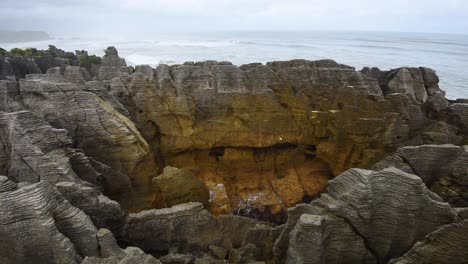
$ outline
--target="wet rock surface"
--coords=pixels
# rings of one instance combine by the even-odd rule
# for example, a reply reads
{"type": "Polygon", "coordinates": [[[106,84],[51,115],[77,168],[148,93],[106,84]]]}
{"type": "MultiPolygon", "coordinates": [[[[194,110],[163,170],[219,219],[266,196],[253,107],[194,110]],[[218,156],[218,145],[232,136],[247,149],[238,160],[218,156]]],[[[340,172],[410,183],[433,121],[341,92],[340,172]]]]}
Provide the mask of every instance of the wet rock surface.
{"type": "Polygon", "coordinates": [[[467,109],[465,100],[448,101],[439,87],[437,74],[429,68],[402,68],[386,71],[368,67],[359,71],[331,60],[308,61],[298,60],[236,66],[228,62],[210,61],[170,65],[128,67],[114,46],[106,49],[104,58],[92,57],[86,51],[66,52],[53,47],[25,56],[6,55],[0,59],[0,176],[0,202],[0,263],[9,263],[375,263],[466,263],[466,210],[468,203],[467,109]]]}

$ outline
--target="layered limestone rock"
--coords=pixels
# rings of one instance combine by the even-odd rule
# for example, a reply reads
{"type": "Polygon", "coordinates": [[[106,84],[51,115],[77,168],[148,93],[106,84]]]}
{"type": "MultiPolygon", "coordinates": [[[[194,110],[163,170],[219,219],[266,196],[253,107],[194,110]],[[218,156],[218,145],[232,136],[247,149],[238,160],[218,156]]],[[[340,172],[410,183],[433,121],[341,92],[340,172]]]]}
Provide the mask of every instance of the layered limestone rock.
{"type": "Polygon", "coordinates": [[[363,240],[344,219],[332,216],[324,216],[303,214],[298,221],[290,236],[287,263],[376,263],[375,256],[366,248],[363,240]]]}
{"type": "Polygon", "coordinates": [[[6,175],[11,180],[18,182],[26,182],[33,183],[44,181],[56,186],[59,191],[69,200],[72,205],[82,210],[90,216],[96,226],[114,228],[121,219],[122,212],[118,203],[101,194],[101,186],[105,178],[112,175],[103,176],[99,171],[98,163],[89,159],[79,150],[72,148],[72,141],[66,130],[54,128],[41,117],[34,113],[26,111],[8,113],[0,111],[0,174],[6,175]]]}
{"type": "Polygon", "coordinates": [[[0,80],[9,80],[7,79],[14,80],[15,78],[15,76],[12,68],[11,65],[8,60],[7,60],[2,56],[0,56],[0,80]]]}
{"type": "Polygon", "coordinates": [[[2,147],[0,150],[1,163],[0,168],[0,173],[18,182],[37,182],[42,180],[54,183],[61,181],[79,182],[85,184],[83,180],[98,187],[101,175],[96,172],[90,171],[91,173],[83,174],[81,179],[76,173],[73,168],[83,157],[75,150],[71,148],[72,142],[65,130],[54,128],[41,117],[34,113],[26,111],[8,113],[0,112],[0,131],[2,147]]]}
{"type": "MultiPolygon", "coordinates": [[[[133,74],[123,73],[106,82],[110,91],[126,108],[131,118],[156,155],[158,163],[191,170],[210,189],[212,210],[216,213],[234,213],[284,222],[286,208],[316,197],[325,189],[327,180],[352,167],[368,167],[401,145],[429,143],[449,143],[460,144],[463,139],[463,125],[438,86],[438,78],[434,71],[426,68],[403,68],[390,71],[364,69],[359,71],[331,60],[312,61],[295,60],[284,62],[274,62],[266,64],[250,64],[237,67],[228,62],[211,61],[169,66],[161,65],[154,69],[147,66],[138,66],[133,74]],[[434,100],[445,107],[437,115],[429,110],[435,107],[434,100]]],[[[123,65],[113,65],[116,69],[123,65]]]]}
{"type": "Polygon", "coordinates": [[[96,234],[100,248],[100,257],[87,256],[80,264],[128,264],[132,263],[149,264],[159,264],[160,262],[152,256],[143,252],[141,249],[134,247],[128,247],[124,250],[119,247],[112,233],[107,229],[100,229],[96,234]]]}
{"type": "Polygon", "coordinates": [[[185,169],[179,169],[172,167],[165,167],[163,173],[152,180],[155,191],[161,199],[154,202],[161,204],[157,207],[171,207],[175,205],[191,202],[201,202],[205,207],[209,206],[208,201],[209,203],[210,194],[202,181],[197,178],[189,171],[185,169]]]}
{"type": "MultiPolygon", "coordinates": [[[[254,63],[238,67],[228,62],[209,61],[170,66],[162,64],[155,69],[144,65],[129,69],[114,47],[109,47],[99,66],[89,68],[90,72],[78,66],[64,66],[60,68],[49,68],[46,75],[30,75],[15,88],[14,83],[5,83],[0,96],[8,111],[17,111],[23,107],[39,113],[54,127],[66,129],[73,140],[73,147],[81,149],[96,169],[105,176],[105,193],[120,202],[127,209],[138,210],[153,206],[162,207],[160,194],[151,188],[151,180],[166,166],[188,169],[207,186],[210,193],[210,207],[213,213],[232,213],[281,222],[285,221],[287,208],[317,197],[325,188],[328,180],[351,167],[366,168],[401,146],[427,143],[436,144],[462,144],[466,129],[463,103],[447,101],[438,85],[439,79],[433,70],[425,68],[401,68],[389,71],[381,71],[376,68],[359,70],[328,60],[313,61],[297,60],[263,64],[254,63]]],[[[49,53],[55,56],[68,56],[66,52],[51,48],[49,53]]],[[[81,51],[73,59],[89,56],[81,51]]]]}
{"type": "Polygon", "coordinates": [[[311,205],[299,207],[294,210],[302,212],[302,216],[290,218],[282,234],[277,241],[275,247],[275,254],[279,260],[286,258],[291,263],[318,263],[342,263],[347,259],[355,259],[357,263],[384,263],[392,259],[403,255],[418,241],[423,239],[427,235],[444,225],[459,221],[457,213],[437,195],[429,191],[420,178],[415,175],[409,174],[394,168],[389,168],[376,172],[358,169],[353,169],[343,173],[338,177],[329,182],[328,192],[312,202],[311,205]],[[315,248],[314,253],[308,252],[310,248],[315,248]]]}
{"type": "MultiPolygon", "coordinates": [[[[444,249],[447,239],[441,238],[441,246],[431,240],[412,246],[429,234],[439,240],[438,229],[453,237],[453,228],[460,229],[456,213],[436,195],[427,190],[424,184],[455,207],[467,207],[467,152],[457,145],[467,144],[466,101],[446,101],[434,70],[423,68],[401,68],[389,71],[366,68],[360,71],[330,60],[311,61],[299,60],[235,66],[228,62],[210,61],[152,68],[148,66],[127,67],[115,48],[109,47],[99,65],[87,63],[84,69],[76,63],[90,57],[85,52],[69,53],[51,47],[40,64],[37,58],[0,59],[0,79],[26,78],[18,81],[0,81],[0,173],[23,186],[49,184],[54,193],[88,215],[95,226],[110,228],[124,244],[137,245],[150,252],[169,253],[160,260],[167,263],[188,261],[198,263],[270,261],[297,263],[342,263],[348,261],[359,263],[382,263],[406,254],[400,261],[413,261],[429,248],[444,249]],[[214,215],[233,213],[281,223],[288,220],[285,226],[274,227],[246,218],[214,215]],[[126,216],[124,212],[174,206],[172,208],[148,210],[126,216]],[[372,165],[375,172],[360,170],[344,171],[352,167],[368,168],[372,165]],[[295,205],[313,200],[325,191],[328,183],[328,192],[310,204],[295,205]],[[70,65],[60,64],[61,58],[68,58],[70,65]],[[391,165],[402,170],[385,169],[391,165]],[[203,203],[180,204],[194,201],[203,203]]],[[[112,242],[108,250],[98,240],[99,254],[73,252],[63,257],[90,263],[154,262],[158,261],[133,247],[123,251],[112,242]]],[[[2,178],[0,190],[19,192],[15,183],[2,178]]],[[[110,239],[107,232],[103,230],[103,240],[110,239]]],[[[45,201],[51,203],[57,198],[49,197],[45,201]]],[[[463,258],[456,254],[453,261],[463,258]]]]}
{"type": "Polygon", "coordinates": [[[255,248],[258,259],[253,260],[263,260],[271,257],[271,247],[279,232],[279,231],[267,225],[261,225],[254,220],[247,218],[235,216],[214,216],[204,209],[202,204],[198,203],[188,203],[174,206],[170,208],[149,210],[134,214],[130,214],[126,219],[121,232],[118,238],[125,242],[133,244],[149,252],[154,252],[163,253],[168,252],[185,254],[187,253],[202,254],[214,246],[220,247],[226,250],[243,250],[245,245],[250,245],[255,248]],[[262,236],[265,240],[259,240],[262,236]]]}
{"type": "Polygon", "coordinates": [[[74,207],[65,199],[49,184],[45,182],[34,183],[20,188],[15,184],[7,180],[4,176],[0,176],[0,236],[0,257],[1,263],[80,263],[84,256],[99,256],[98,242],[96,238],[96,229],[88,216],[78,209],[74,207]]]}
{"type": "MultiPolygon", "coordinates": [[[[463,234],[457,235],[454,230],[446,233],[440,230],[458,229],[464,226],[464,222],[459,223],[462,211],[453,209],[439,197],[427,189],[421,178],[394,168],[390,168],[380,171],[372,171],[357,169],[349,170],[329,182],[328,192],[309,204],[302,204],[290,209],[287,225],[274,228],[270,226],[257,223],[250,219],[232,216],[214,216],[207,212],[200,203],[184,204],[165,209],[151,210],[129,215],[125,220],[125,224],[118,236],[123,242],[134,244],[149,252],[168,255],[160,259],[164,263],[205,263],[216,263],[227,258],[230,263],[250,263],[256,261],[284,263],[385,263],[395,258],[410,259],[408,263],[419,263],[411,259],[430,259],[432,253],[438,260],[443,257],[442,250],[452,245],[451,237],[455,245],[454,250],[463,248],[465,242],[463,234]],[[430,251],[434,246],[435,252],[418,256],[418,250],[422,252],[430,251]],[[438,237],[439,232],[443,238],[438,242],[434,242],[433,237],[438,237]],[[419,249],[422,245],[427,248],[419,249]]],[[[463,259],[463,253],[456,253],[447,259],[457,261],[463,259]]]]}
{"type": "Polygon", "coordinates": [[[78,184],[73,182],[60,182],[54,185],[66,199],[74,206],[80,209],[90,217],[96,227],[103,227],[108,228],[115,232],[119,231],[123,218],[123,213],[119,203],[110,199],[95,188],[78,184]]]}
{"type": "Polygon", "coordinates": [[[60,72],[52,71],[44,75],[28,75],[26,80],[21,80],[19,86],[20,92],[19,97],[23,106],[27,109],[34,109],[35,113],[39,114],[44,117],[46,121],[56,128],[66,129],[71,138],[73,147],[82,149],[86,155],[102,165],[95,165],[110,173],[104,184],[106,193],[120,202],[125,208],[146,208],[152,203],[151,188],[151,179],[158,174],[153,154],[148,145],[134,125],[128,118],[121,114],[109,103],[97,95],[100,91],[104,96],[106,91],[103,86],[101,91],[93,86],[89,87],[81,84],[69,82],[60,72]]]}
{"type": "Polygon", "coordinates": [[[439,195],[453,206],[460,207],[468,207],[468,153],[464,148],[453,145],[421,145],[423,146],[404,147],[397,150],[396,153],[385,158],[381,161],[373,165],[373,169],[380,169],[392,166],[396,167],[409,173],[415,174],[422,178],[424,182],[431,190],[439,195]]]}
{"type": "Polygon", "coordinates": [[[124,250],[119,248],[111,232],[106,229],[97,230],[90,218],[82,211],[72,205],[49,183],[44,181],[28,184],[18,184],[11,181],[4,176],[0,176],[0,262],[5,264],[28,263],[117,263],[160,263],[153,257],[146,254],[140,249],[130,247],[124,250]]]}
{"type": "Polygon", "coordinates": [[[127,66],[125,60],[118,56],[118,52],[115,47],[109,47],[105,50],[105,54],[102,60],[102,65],[98,71],[98,78],[101,80],[111,80],[112,78],[119,77],[123,73],[128,72],[127,66]]]}
{"type": "Polygon", "coordinates": [[[424,264],[428,263],[455,264],[460,264],[465,263],[468,259],[468,253],[466,249],[468,246],[468,220],[464,220],[464,221],[443,226],[429,235],[423,240],[417,243],[402,257],[391,261],[392,264],[424,264]]]}

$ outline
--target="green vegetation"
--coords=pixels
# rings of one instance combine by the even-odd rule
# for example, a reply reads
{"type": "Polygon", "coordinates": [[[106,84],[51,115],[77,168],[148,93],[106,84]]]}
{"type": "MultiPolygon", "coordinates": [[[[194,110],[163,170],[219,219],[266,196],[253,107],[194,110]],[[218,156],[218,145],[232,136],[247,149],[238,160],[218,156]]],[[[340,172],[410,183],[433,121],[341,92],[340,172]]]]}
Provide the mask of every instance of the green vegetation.
{"type": "Polygon", "coordinates": [[[24,50],[25,55],[28,56],[40,56],[44,55],[44,51],[36,49],[37,48],[28,48],[24,50]]]}
{"type": "Polygon", "coordinates": [[[79,56],[78,62],[79,60],[79,65],[83,67],[90,66],[93,64],[100,64],[101,62],[101,58],[95,55],[90,55],[92,56],[79,56]]]}
{"type": "Polygon", "coordinates": [[[47,55],[62,59],[65,64],[72,65],[78,65],[90,69],[93,64],[101,64],[101,57],[94,55],[87,56],[87,52],[84,52],[75,54],[72,52],[66,52],[62,50],[57,48],[53,45],[49,45],[48,50],[40,50],[36,48],[28,48],[24,49],[18,48],[13,48],[9,51],[8,51],[0,47],[0,56],[13,56],[36,57],[41,57],[47,55]]]}
{"type": "Polygon", "coordinates": [[[0,55],[4,55],[21,56],[26,56],[30,57],[37,56],[41,56],[45,54],[46,53],[42,50],[39,50],[35,48],[28,48],[24,49],[16,48],[11,49],[9,52],[4,49],[0,48],[0,55]]]}
{"type": "Polygon", "coordinates": [[[10,50],[9,54],[15,56],[23,56],[25,55],[25,51],[19,48],[14,48],[10,50]]]}

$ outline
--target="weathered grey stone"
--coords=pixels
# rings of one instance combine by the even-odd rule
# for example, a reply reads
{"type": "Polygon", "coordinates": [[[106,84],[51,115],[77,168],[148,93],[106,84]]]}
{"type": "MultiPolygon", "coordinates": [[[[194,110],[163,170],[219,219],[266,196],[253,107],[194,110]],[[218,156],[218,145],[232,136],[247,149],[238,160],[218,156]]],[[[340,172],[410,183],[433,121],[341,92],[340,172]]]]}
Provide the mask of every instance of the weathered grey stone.
{"type": "Polygon", "coordinates": [[[215,217],[203,208],[203,205],[199,203],[186,203],[169,208],[154,210],[149,210],[134,214],[130,214],[126,219],[121,233],[118,237],[124,241],[130,241],[134,244],[145,250],[154,251],[166,251],[172,248],[176,248],[184,252],[196,249],[202,251],[206,251],[210,245],[220,246],[228,249],[241,246],[247,231],[255,226],[256,221],[248,218],[233,216],[221,216],[215,217]]]}
{"type": "MultiPolygon", "coordinates": [[[[39,182],[13,190],[10,186],[8,191],[0,192],[0,232],[2,239],[0,239],[0,259],[2,263],[80,263],[82,258],[86,256],[98,256],[98,242],[95,235],[97,231],[88,216],[78,209],[70,205],[49,183],[39,182]]],[[[1,189],[5,190],[4,185],[9,183],[3,180],[1,189]]]]}
{"type": "Polygon", "coordinates": [[[268,262],[272,262],[275,260],[273,251],[275,243],[281,234],[285,227],[284,225],[276,226],[259,223],[252,228],[248,230],[245,236],[244,240],[242,244],[244,245],[253,244],[256,248],[257,256],[257,260],[260,260],[268,262]]]}
{"type": "Polygon", "coordinates": [[[36,63],[43,73],[47,72],[50,69],[56,67],[61,67],[65,65],[64,59],[60,58],[54,57],[48,54],[46,54],[46,55],[34,58],[35,63],[36,63]]]}
{"type": "Polygon", "coordinates": [[[124,251],[126,255],[119,263],[120,264],[131,264],[135,263],[148,264],[158,264],[161,262],[152,256],[148,254],[145,254],[141,249],[134,247],[127,247],[124,251]]]}
{"type": "Polygon", "coordinates": [[[197,178],[194,174],[187,170],[167,166],[164,169],[162,174],[152,179],[152,183],[156,193],[162,198],[157,202],[162,204],[162,207],[170,207],[179,204],[191,202],[199,202],[203,204],[207,207],[209,207],[208,201],[210,196],[209,192],[202,181],[197,178]]]}
{"type": "Polygon", "coordinates": [[[378,262],[386,261],[402,255],[411,248],[413,244],[443,225],[457,221],[458,217],[455,211],[437,195],[429,191],[418,176],[406,173],[394,168],[389,168],[376,172],[357,169],[353,169],[343,173],[338,177],[329,182],[328,193],[324,194],[318,199],[313,201],[311,205],[323,208],[325,212],[344,219],[350,225],[357,234],[363,238],[366,246],[375,256],[378,262]]]}
{"type": "Polygon", "coordinates": [[[64,78],[73,83],[85,84],[86,82],[91,80],[92,79],[90,75],[86,69],[79,66],[66,66],[64,72],[64,78]]]}
{"type": "Polygon", "coordinates": [[[229,252],[229,261],[233,263],[258,263],[258,260],[262,258],[263,257],[261,251],[253,244],[248,243],[250,244],[245,245],[240,248],[234,249],[229,252]]]}
{"type": "Polygon", "coordinates": [[[102,66],[106,66],[118,68],[127,66],[125,60],[125,59],[119,57],[117,49],[114,47],[109,47],[105,50],[105,54],[103,58],[102,59],[102,66]]]}
{"type": "Polygon", "coordinates": [[[468,259],[468,251],[466,250],[468,247],[468,220],[464,220],[464,221],[443,226],[429,235],[423,240],[417,243],[403,256],[390,262],[392,264],[430,264],[434,263],[447,264],[464,264],[468,259]]]}
{"type": "Polygon", "coordinates": [[[123,219],[123,213],[118,203],[101,194],[101,192],[95,188],[81,185],[71,182],[60,182],[55,185],[58,190],[69,200],[72,205],[82,210],[91,217],[96,227],[100,228],[105,227],[117,231],[123,219]]]}
{"type": "Polygon", "coordinates": [[[458,214],[461,219],[468,219],[468,207],[463,207],[465,208],[454,208],[454,209],[458,214]]]}
{"type": "Polygon", "coordinates": [[[10,181],[6,176],[0,176],[0,193],[3,192],[13,191],[17,189],[18,189],[18,185],[14,182],[10,181]]]}
{"type": "Polygon", "coordinates": [[[451,105],[451,109],[453,110],[456,115],[460,117],[460,119],[464,125],[465,131],[464,129],[465,135],[468,134],[468,103],[456,103],[451,105]]]}
{"type": "Polygon", "coordinates": [[[423,74],[421,73],[420,69],[414,68],[400,68],[390,73],[390,76],[386,84],[385,94],[402,93],[409,93],[414,98],[421,103],[424,103],[428,99],[428,95],[425,86],[425,82],[423,78],[423,74]]]}
{"type": "Polygon", "coordinates": [[[110,230],[106,229],[99,229],[97,233],[97,237],[100,248],[100,255],[102,258],[115,257],[119,258],[120,259],[124,258],[126,254],[124,252],[118,245],[113,235],[110,230]]]}
{"type": "MultiPolygon", "coordinates": [[[[387,166],[393,166],[398,167],[402,163],[394,164],[392,162],[400,157],[412,170],[415,174],[422,178],[425,183],[429,186],[436,180],[443,166],[451,162],[461,155],[463,151],[461,147],[453,145],[447,144],[445,145],[428,145],[404,147],[399,149],[393,156],[397,156],[397,157],[385,159],[383,164],[378,163],[374,166],[381,168],[387,166]]],[[[407,166],[403,170],[407,170],[407,166]]]]}
{"type": "Polygon", "coordinates": [[[18,101],[17,101],[19,93],[19,89],[18,84],[16,81],[12,81],[0,80],[0,111],[9,112],[17,111],[22,110],[22,107],[18,101]]]}
{"type": "MultiPolygon", "coordinates": [[[[75,173],[71,159],[75,154],[74,150],[70,148],[72,142],[65,130],[53,128],[41,117],[34,113],[27,111],[7,113],[0,112],[0,131],[2,147],[0,150],[0,158],[3,162],[0,165],[0,172],[17,181],[36,182],[42,180],[50,182],[66,181],[79,182],[83,180],[75,173]]],[[[89,183],[98,184],[97,173],[93,179],[90,175],[84,175],[89,183]]]]}
{"type": "Polygon", "coordinates": [[[118,52],[116,48],[113,46],[109,46],[105,51],[104,49],[105,55],[110,56],[114,55],[117,56],[118,56],[118,52]]]}
{"type": "Polygon", "coordinates": [[[460,132],[459,128],[453,125],[448,124],[445,122],[442,121],[434,123],[432,126],[427,127],[421,135],[422,136],[423,144],[453,144],[458,145],[463,142],[463,134],[458,133],[460,132]]]}
{"type": "Polygon", "coordinates": [[[212,245],[209,246],[209,251],[211,254],[213,256],[218,259],[226,259],[226,258],[228,254],[228,250],[224,248],[212,245]]]}
{"type": "Polygon", "coordinates": [[[224,260],[219,259],[215,259],[209,256],[203,256],[203,257],[195,259],[194,264],[222,264],[227,262],[224,260]]]}
{"type": "Polygon", "coordinates": [[[468,206],[468,181],[468,168],[466,165],[468,161],[468,154],[462,147],[446,144],[448,145],[426,145],[410,147],[405,147],[398,149],[396,153],[387,157],[381,161],[372,166],[372,169],[377,170],[392,166],[417,175],[423,179],[425,183],[431,190],[439,195],[453,206],[462,207],[468,206]]]}
{"type": "Polygon", "coordinates": [[[315,215],[303,214],[298,221],[294,229],[290,234],[290,243],[287,258],[287,263],[328,263],[376,263],[376,260],[372,253],[365,247],[365,242],[344,219],[330,215],[321,216],[315,215]]]}
{"type": "Polygon", "coordinates": [[[2,56],[0,56],[0,80],[15,80],[15,76],[12,68],[9,62],[2,56]]]}
{"type": "Polygon", "coordinates": [[[118,257],[116,256],[112,256],[103,258],[93,257],[86,257],[81,264],[136,264],[134,263],[143,264],[160,264],[160,261],[148,254],[144,253],[141,249],[133,247],[128,247],[124,250],[122,250],[118,257]]]}
{"type": "Polygon", "coordinates": [[[445,201],[449,202],[452,206],[461,207],[468,207],[468,153],[466,150],[457,157],[443,165],[441,169],[438,172],[437,178],[430,187],[432,191],[440,195],[445,201]]]}
{"type": "Polygon", "coordinates": [[[194,257],[190,255],[179,254],[175,254],[171,253],[172,254],[169,254],[160,258],[161,263],[166,264],[189,264],[194,262],[194,257]]]}
{"type": "Polygon", "coordinates": [[[139,65],[135,67],[135,73],[140,73],[144,75],[151,81],[153,81],[154,80],[156,76],[155,75],[155,70],[149,66],[147,65],[139,65]]]}
{"type": "MultiPolygon", "coordinates": [[[[66,129],[71,137],[73,146],[83,149],[86,155],[108,166],[126,176],[127,181],[114,184],[107,181],[104,185],[123,186],[118,192],[108,193],[111,197],[119,197],[119,201],[126,207],[146,207],[146,201],[142,201],[144,195],[150,191],[150,180],[157,174],[156,163],[147,143],[130,120],[116,111],[112,106],[93,93],[82,91],[87,88],[83,85],[64,82],[59,78],[49,75],[41,76],[32,76],[28,79],[20,82],[21,95],[22,101],[26,108],[33,109],[37,113],[43,115],[48,122],[55,127],[66,129]],[[120,197],[116,193],[123,192],[128,193],[128,188],[136,190],[133,194],[126,197],[120,197]],[[132,186],[125,185],[132,179],[132,186]]],[[[114,182],[121,179],[109,179],[114,182]]],[[[106,186],[109,190],[114,187],[106,186]]]]}
{"type": "Polygon", "coordinates": [[[283,230],[278,238],[275,242],[274,247],[274,251],[273,251],[275,259],[277,260],[286,261],[287,251],[289,247],[290,237],[290,233],[292,232],[300,218],[304,214],[312,214],[316,213],[316,209],[312,206],[308,204],[300,204],[295,206],[288,209],[288,219],[283,230]]]}
{"type": "Polygon", "coordinates": [[[8,58],[9,63],[17,79],[25,78],[26,75],[31,74],[38,74],[42,73],[41,69],[38,66],[33,59],[26,57],[15,56],[13,57],[8,58]]]}

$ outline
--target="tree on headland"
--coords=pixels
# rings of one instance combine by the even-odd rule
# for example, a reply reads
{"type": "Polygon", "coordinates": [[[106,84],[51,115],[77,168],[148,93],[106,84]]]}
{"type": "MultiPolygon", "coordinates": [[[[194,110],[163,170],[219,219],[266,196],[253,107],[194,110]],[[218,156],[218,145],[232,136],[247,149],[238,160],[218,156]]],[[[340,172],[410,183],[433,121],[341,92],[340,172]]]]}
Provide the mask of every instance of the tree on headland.
{"type": "Polygon", "coordinates": [[[12,49],[11,49],[9,53],[11,54],[9,55],[18,56],[24,56],[25,54],[25,53],[22,49],[18,48],[14,48],[12,49]]]}

